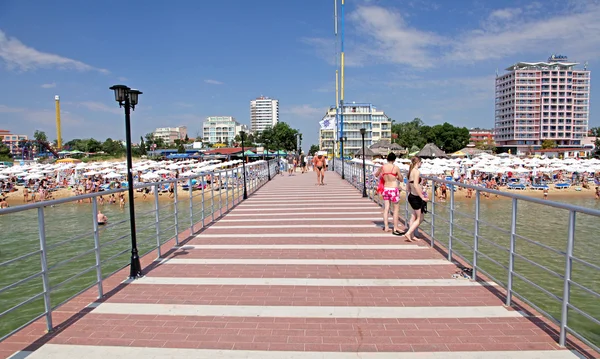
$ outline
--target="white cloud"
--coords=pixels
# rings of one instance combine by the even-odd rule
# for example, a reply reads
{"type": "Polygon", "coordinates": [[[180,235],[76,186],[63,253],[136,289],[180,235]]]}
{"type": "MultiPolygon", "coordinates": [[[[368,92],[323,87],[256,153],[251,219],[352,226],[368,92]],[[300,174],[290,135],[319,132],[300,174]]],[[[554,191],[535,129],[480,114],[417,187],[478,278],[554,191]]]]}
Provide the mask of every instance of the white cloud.
{"type": "MultiPolygon", "coordinates": [[[[514,19],[519,15],[518,11],[506,12],[506,8],[499,13],[507,20],[509,15],[512,20],[503,22],[501,26],[495,26],[474,30],[461,35],[453,45],[453,50],[447,56],[447,60],[462,61],[466,63],[491,59],[501,59],[520,54],[535,54],[551,52],[569,53],[573,57],[583,60],[597,57],[600,53],[600,27],[597,20],[600,16],[600,5],[590,2],[585,8],[559,14],[551,17],[543,18],[528,17],[524,16],[514,19]]],[[[492,14],[498,15],[498,10],[492,14]]]]}
{"type": "Polygon", "coordinates": [[[307,104],[298,105],[287,107],[282,108],[281,113],[288,114],[300,117],[320,118],[325,115],[327,109],[323,108],[318,108],[307,104]]]}
{"type": "Polygon", "coordinates": [[[222,85],[223,83],[223,82],[211,79],[208,79],[204,80],[205,83],[215,85],[222,85]]]}
{"type": "MultiPolygon", "coordinates": [[[[517,55],[528,55],[537,56],[551,52],[567,53],[581,62],[600,56],[600,26],[597,20],[600,16],[600,2],[596,0],[578,1],[576,6],[566,6],[563,10],[551,15],[542,16],[539,10],[540,3],[534,2],[522,8],[507,8],[495,9],[485,16],[480,26],[450,37],[445,34],[425,31],[410,25],[406,20],[407,15],[394,8],[386,8],[376,5],[360,5],[346,17],[349,24],[358,36],[347,40],[346,51],[346,66],[359,66],[381,64],[396,64],[415,69],[429,68],[444,63],[451,63],[465,65],[476,62],[497,59],[505,59],[517,55]]],[[[301,41],[315,49],[318,55],[331,63],[336,63],[334,39],[330,38],[302,38],[301,41]]]]}
{"type": "Polygon", "coordinates": [[[124,114],[123,110],[118,107],[116,102],[115,101],[115,106],[109,106],[105,104],[100,102],[88,101],[82,101],[84,102],[79,102],[75,103],[76,106],[83,107],[91,111],[100,112],[104,112],[116,114],[124,114]]]}
{"type": "Polygon", "coordinates": [[[56,87],[56,83],[53,82],[53,83],[42,84],[40,87],[45,89],[54,88],[56,87]]]}
{"type": "Polygon", "coordinates": [[[14,37],[9,37],[0,29],[0,58],[9,70],[30,71],[42,68],[49,68],[68,69],[80,71],[97,71],[103,73],[110,73],[105,69],[97,68],[79,61],[64,57],[54,54],[42,52],[26,45],[14,37]]]}
{"type": "Polygon", "coordinates": [[[518,8],[507,8],[503,9],[499,9],[492,12],[489,17],[491,19],[495,19],[508,20],[522,13],[522,9],[518,8]]]}

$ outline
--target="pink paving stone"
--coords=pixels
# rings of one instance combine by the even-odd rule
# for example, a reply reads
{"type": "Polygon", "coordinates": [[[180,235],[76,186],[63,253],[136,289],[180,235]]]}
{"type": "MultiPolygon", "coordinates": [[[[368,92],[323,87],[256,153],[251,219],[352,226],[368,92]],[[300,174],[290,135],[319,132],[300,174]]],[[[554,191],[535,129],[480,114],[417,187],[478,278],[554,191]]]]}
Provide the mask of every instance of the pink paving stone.
{"type": "Polygon", "coordinates": [[[163,264],[150,271],[147,276],[168,277],[195,277],[264,278],[347,278],[370,279],[449,279],[456,270],[453,265],[409,266],[372,266],[368,265],[360,266],[308,265],[233,265],[163,264]]]}
{"type": "Polygon", "coordinates": [[[382,250],[372,249],[338,249],[334,250],[316,249],[308,249],[304,250],[294,249],[241,249],[237,250],[231,249],[217,249],[213,250],[207,249],[198,250],[194,249],[188,250],[183,249],[172,254],[171,258],[186,258],[219,259],[231,258],[244,259],[395,259],[399,260],[420,259],[440,259],[438,254],[430,250],[412,249],[397,250],[389,249],[382,250]]]}
{"type": "MultiPolygon", "coordinates": [[[[0,344],[0,358],[24,348],[33,349],[46,342],[68,344],[134,346],[236,350],[266,350],[380,352],[444,351],[549,350],[559,349],[556,343],[556,326],[542,318],[468,318],[420,319],[220,317],[96,314],[83,307],[96,299],[96,290],[92,288],[60,308],[53,315],[57,330],[44,336],[44,323],[40,320],[0,344]]],[[[129,272],[126,268],[104,282],[106,296],[100,301],[137,303],[156,302],[171,304],[217,304],[221,303],[287,305],[325,305],[418,306],[500,305],[504,291],[495,287],[343,287],[261,286],[207,286],[120,284],[129,272]]],[[[376,204],[360,199],[360,192],[328,171],[326,178],[327,186],[314,186],[315,174],[278,177],[249,198],[248,204],[260,204],[252,199],[266,199],[278,203],[269,194],[292,194],[305,198],[324,199],[323,205],[279,207],[252,207],[241,205],[230,212],[244,215],[226,217],[233,219],[256,219],[252,222],[215,222],[215,226],[221,226],[269,223],[268,217],[253,216],[253,211],[237,211],[238,208],[255,208],[256,212],[279,214],[286,212],[293,218],[335,217],[357,219],[353,221],[339,221],[340,224],[373,224],[372,228],[318,228],[315,232],[293,229],[294,233],[307,233],[303,238],[243,238],[246,233],[278,233],[280,229],[259,230],[207,229],[203,233],[238,233],[240,238],[192,238],[189,229],[180,235],[181,244],[404,244],[399,238],[382,233],[371,218],[380,216],[381,210],[376,204]],[[377,237],[316,238],[309,233],[378,233],[377,237]],[[347,205],[342,201],[326,201],[333,191],[355,196],[362,204],[347,205]],[[376,212],[371,214],[318,215],[314,212],[376,212]],[[327,209],[322,206],[352,207],[348,210],[327,209]]],[[[449,279],[457,268],[453,265],[407,266],[247,265],[156,265],[154,252],[141,259],[148,277],[281,278],[434,279],[449,279]]],[[[433,249],[414,250],[288,250],[189,250],[183,258],[261,258],[348,258],[393,259],[444,258],[433,249]]],[[[174,253],[172,240],[161,247],[166,257],[174,253]]],[[[570,338],[569,348],[587,349],[580,343],[570,338]]],[[[600,357],[597,353],[587,352],[586,358],[600,357]]],[[[279,203],[293,202],[293,197],[279,203]]],[[[295,223],[313,223],[309,220],[295,223]]]]}
{"type": "MultiPolygon", "coordinates": [[[[262,245],[277,244],[312,245],[316,244],[323,245],[376,245],[380,244],[391,245],[401,245],[410,244],[400,240],[395,236],[390,235],[383,237],[371,237],[365,238],[351,237],[341,238],[343,237],[325,238],[320,237],[302,238],[269,237],[259,238],[245,238],[241,236],[238,238],[209,238],[197,237],[185,243],[189,245],[207,245],[214,244],[229,245],[233,244],[250,245],[262,245]]],[[[428,246],[424,241],[410,243],[422,246],[428,246]]]]}

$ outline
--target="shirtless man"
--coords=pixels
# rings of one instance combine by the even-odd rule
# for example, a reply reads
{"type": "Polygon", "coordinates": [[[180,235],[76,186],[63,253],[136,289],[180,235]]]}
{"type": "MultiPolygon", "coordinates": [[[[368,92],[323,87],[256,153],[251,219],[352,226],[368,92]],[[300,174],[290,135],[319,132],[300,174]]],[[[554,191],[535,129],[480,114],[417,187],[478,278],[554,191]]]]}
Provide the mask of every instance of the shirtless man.
{"type": "Polygon", "coordinates": [[[97,218],[98,225],[103,225],[107,224],[108,220],[107,216],[102,213],[103,212],[98,211],[97,218]]]}
{"type": "Polygon", "coordinates": [[[323,155],[319,154],[313,158],[313,163],[315,171],[317,174],[317,185],[324,185],[325,165],[325,159],[323,155]]]}

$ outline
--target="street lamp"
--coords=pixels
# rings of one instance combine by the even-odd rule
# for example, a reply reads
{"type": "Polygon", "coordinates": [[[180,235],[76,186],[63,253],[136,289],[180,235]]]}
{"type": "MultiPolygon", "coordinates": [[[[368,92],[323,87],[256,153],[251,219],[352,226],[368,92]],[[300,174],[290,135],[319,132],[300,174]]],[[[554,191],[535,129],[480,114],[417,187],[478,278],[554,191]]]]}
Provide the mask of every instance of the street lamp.
{"type": "Polygon", "coordinates": [[[244,187],[243,192],[243,198],[245,201],[248,197],[247,194],[246,175],[245,162],[246,162],[244,145],[245,131],[240,131],[240,135],[242,148],[242,161],[243,169],[243,183],[244,187]]]}
{"type": "Polygon", "coordinates": [[[366,186],[366,169],[365,148],[365,139],[366,129],[361,127],[360,132],[362,139],[362,152],[363,172],[363,192],[362,197],[367,197],[366,186]]]}
{"type": "Polygon", "coordinates": [[[267,156],[266,158],[268,174],[268,178],[269,182],[271,180],[270,171],[270,166],[268,157],[269,151],[268,142],[265,141],[265,148],[267,156]]]}
{"type": "Polygon", "coordinates": [[[347,137],[343,136],[341,136],[339,140],[341,144],[340,148],[340,152],[342,171],[342,179],[345,179],[345,171],[344,152],[344,143],[347,142],[347,137]]]}
{"type": "Polygon", "coordinates": [[[143,276],[137,246],[134,201],[134,189],[132,163],[131,137],[130,120],[130,111],[135,109],[135,107],[138,103],[138,96],[143,93],[123,85],[116,85],[109,88],[115,93],[115,100],[119,103],[120,107],[124,107],[125,115],[126,145],[127,169],[128,193],[130,202],[129,207],[131,238],[131,251],[130,278],[135,279],[143,276]]]}

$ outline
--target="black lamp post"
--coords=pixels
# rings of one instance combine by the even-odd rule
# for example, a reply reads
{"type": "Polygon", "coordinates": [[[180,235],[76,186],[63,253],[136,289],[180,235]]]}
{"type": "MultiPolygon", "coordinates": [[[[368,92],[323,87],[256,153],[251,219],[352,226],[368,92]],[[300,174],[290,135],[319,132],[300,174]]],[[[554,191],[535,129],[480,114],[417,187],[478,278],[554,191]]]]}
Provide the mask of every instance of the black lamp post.
{"type": "Polygon", "coordinates": [[[367,197],[366,184],[366,173],[365,144],[365,139],[366,129],[361,127],[360,132],[362,139],[362,152],[363,172],[363,192],[362,197],[367,197]]]}
{"type": "Polygon", "coordinates": [[[270,171],[270,166],[268,157],[269,153],[269,149],[268,144],[269,143],[265,142],[265,146],[267,157],[267,162],[268,178],[269,182],[271,180],[270,171]]]}
{"type": "Polygon", "coordinates": [[[340,151],[340,153],[342,169],[342,179],[345,179],[345,171],[344,152],[344,143],[347,142],[347,137],[343,136],[338,140],[341,142],[340,151]]]}
{"type": "Polygon", "coordinates": [[[137,247],[134,200],[134,189],[132,163],[131,138],[130,121],[130,112],[138,103],[138,96],[143,93],[123,85],[116,85],[109,88],[115,93],[115,100],[119,103],[120,107],[124,107],[125,115],[126,145],[127,169],[128,193],[130,202],[129,206],[131,238],[131,251],[130,278],[135,279],[143,276],[137,247]]]}
{"type": "Polygon", "coordinates": [[[243,183],[244,187],[243,192],[243,198],[245,201],[248,197],[247,195],[246,174],[245,164],[246,160],[245,155],[244,141],[245,135],[245,131],[240,131],[240,135],[242,148],[242,152],[243,178],[243,183]]]}

